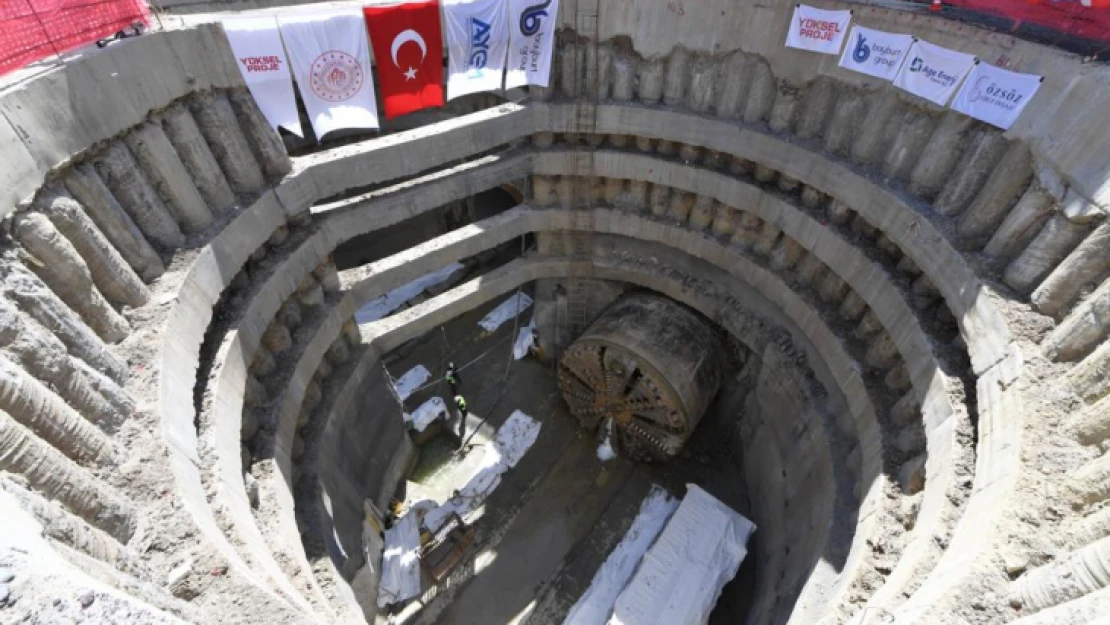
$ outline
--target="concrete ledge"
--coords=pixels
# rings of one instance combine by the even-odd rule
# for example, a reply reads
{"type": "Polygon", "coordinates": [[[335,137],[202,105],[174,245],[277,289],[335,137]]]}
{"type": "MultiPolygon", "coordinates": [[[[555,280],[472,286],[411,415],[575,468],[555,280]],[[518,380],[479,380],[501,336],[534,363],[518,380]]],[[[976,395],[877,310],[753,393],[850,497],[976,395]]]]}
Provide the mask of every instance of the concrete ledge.
{"type": "Polygon", "coordinates": [[[1022,440],[1024,417],[1022,400],[1016,387],[1007,382],[1008,374],[998,366],[979,378],[977,392],[980,418],[978,454],[972,493],[969,502],[952,535],[949,547],[921,586],[895,613],[898,623],[936,623],[937,614],[943,614],[942,601],[951,601],[958,591],[963,590],[962,581],[975,571],[977,557],[995,546],[1002,537],[995,531],[1002,512],[1006,509],[1016,485],[1021,467],[1022,440]]]}
{"type": "MultiPolygon", "coordinates": [[[[165,325],[159,381],[159,412],[171,462],[184,505],[189,509],[203,534],[254,584],[265,589],[267,583],[252,571],[218,526],[201,481],[192,394],[199,362],[199,351],[215,305],[224,289],[250,256],[288,216],[301,213],[321,197],[338,194],[356,184],[360,186],[378,184],[417,164],[428,169],[479,150],[504,144],[503,137],[488,129],[502,123],[510,134],[525,135],[528,117],[519,106],[506,111],[488,111],[357,145],[337,149],[340,154],[325,152],[297,162],[298,170],[248,208],[207,245],[190,268],[165,325]],[[437,140],[457,127],[456,150],[435,149],[437,140]],[[467,135],[483,135],[472,144],[461,140],[467,135]],[[408,160],[397,154],[411,149],[417,154],[408,160]],[[508,122],[498,122],[496,112],[506,113],[508,122]],[[315,167],[314,160],[324,161],[315,167]],[[357,172],[362,178],[351,178],[357,172]]],[[[225,503],[234,511],[228,516],[252,561],[264,562],[269,573],[277,572],[273,557],[262,540],[246,499],[241,472],[231,481],[229,450],[220,449],[222,482],[227,488],[225,503]]],[[[217,419],[222,447],[227,448],[228,432],[235,431],[231,440],[237,442],[241,409],[232,421],[217,419]]],[[[221,394],[221,413],[241,401],[242,387],[233,385],[229,376],[226,388],[234,395],[221,394]]],[[[283,575],[278,575],[273,582],[290,595],[303,611],[308,606],[283,575]]],[[[401,221],[401,213],[386,218],[401,221]]],[[[238,450],[233,454],[238,467],[238,450]]]]}
{"type": "MultiPolygon", "coordinates": [[[[732,186],[748,186],[718,174],[700,171],[674,164],[645,157],[645,161],[631,166],[621,163],[629,157],[623,154],[615,154],[608,156],[601,151],[593,156],[595,167],[592,173],[616,178],[625,177],[651,181],[687,189],[693,192],[713,195],[726,204],[743,208],[751,205],[755,213],[778,225],[798,241],[814,247],[810,249],[827,263],[835,256],[840,256],[834,249],[825,247],[836,243],[831,240],[837,237],[803,215],[793,216],[774,207],[774,202],[752,195],[752,190],[737,189],[732,186]],[[666,178],[656,174],[647,176],[636,173],[641,167],[648,163],[656,169],[664,165],[681,169],[668,172],[666,178]],[[630,167],[627,177],[620,174],[630,167]],[[606,169],[596,169],[596,163],[602,163],[601,167],[606,169]],[[680,184],[678,180],[686,180],[687,184],[680,184]],[[724,188],[728,193],[719,191],[724,188]]],[[[276,191],[276,197],[287,199],[284,203],[277,203],[286,214],[293,214],[299,212],[317,197],[324,195],[337,195],[351,185],[352,179],[357,179],[360,184],[371,185],[395,173],[384,164],[403,161],[404,157],[397,158],[394,150],[385,150],[383,143],[406,145],[425,145],[432,146],[436,144],[435,138],[439,138],[432,126],[409,133],[403,133],[411,136],[405,137],[397,135],[378,141],[371,142],[373,149],[364,144],[339,149],[349,151],[349,154],[334,154],[329,157],[316,156],[325,161],[338,158],[338,162],[318,162],[298,161],[298,173],[293,176],[276,191]],[[353,178],[366,172],[365,178],[353,178]],[[386,141],[391,138],[395,141],[386,141]]],[[[904,215],[898,219],[891,218],[881,219],[879,213],[879,203],[892,199],[886,191],[870,189],[875,198],[867,194],[857,197],[858,192],[850,188],[842,188],[851,186],[853,174],[845,170],[841,172],[848,181],[826,180],[814,181],[801,172],[807,167],[814,169],[818,168],[815,159],[821,158],[798,148],[769,137],[760,138],[758,134],[733,128],[732,132],[741,132],[742,139],[749,140],[761,149],[757,150],[743,140],[733,137],[730,145],[745,147],[741,150],[707,141],[707,147],[733,153],[739,150],[742,154],[750,154],[753,160],[761,160],[755,156],[766,156],[772,159],[769,165],[791,176],[797,174],[798,178],[834,196],[843,199],[856,210],[859,205],[852,200],[860,200],[867,209],[858,208],[864,216],[885,228],[895,228],[900,225],[907,225],[910,215],[904,215]],[[790,155],[796,157],[791,162],[790,155]],[[777,156],[774,150],[779,150],[777,156]]],[[[492,111],[487,111],[463,118],[443,123],[458,133],[457,140],[463,142],[468,136],[477,144],[492,147],[512,142],[514,137],[530,134],[527,110],[509,105],[492,111]],[[487,135],[482,130],[491,124],[498,130],[487,135]]],[[[244,240],[260,239],[255,246],[245,246],[239,243],[236,250],[223,252],[223,261],[227,266],[234,265],[235,271],[229,271],[221,276],[217,270],[220,284],[198,284],[191,288],[183,288],[174,312],[192,311],[190,320],[182,318],[178,320],[185,329],[195,325],[188,333],[202,338],[207,325],[207,320],[211,313],[211,307],[226,284],[244,260],[246,256],[265,240],[255,223],[252,227],[255,233],[253,237],[248,237],[244,240]],[[202,317],[196,314],[203,313],[202,317]],[[203,318],[203,324],[199,323],[203,318]]],[[[841,275],[866,299],[873,310],[880,311],[891,302],[883,293],[883,289],[875,290],[873,267],[863,260],[857,260],[841,267],[848,275],[841,275]]],[[[188,473],[194,473],[199,481],[199,474],[195,470],[195,432],[192,433],[191,447],[189,432],[182,432],[176,427],[166,425],[167,438],[171,441],[171,448],[178,450],[175,465],[179,480],[188,481],[192,479],[188,473]],[[187,463],[181,463],[181,459],[190,460],[190,448],[194,450],[192,454],[193,460],[187,463]],[[188,469],[190,464],[194,465],[193,470],[188,469]]],[[[350,227],[358,225],[363,218],[361,205],[372,206],[381,198],[370,193],[361,203],[343,206],[338,203],[329,207],[324,207],[317,211],[324,214],[334,211],[335,218],[333,227],[345,232],[352,232],[350,236],[369,231],[378,226],[362,226],[353,232],[350,227]]],[[[912,332],[908,335],[897,329],[905,327],[906,319],[912,319],[912,314],[908,317],[897,315],[883,322],[898,343],[900,349],[906,349],[903,355],[909,365],[915,353],[920,354],[923,347],[928,352],[928,341],[913,340],[912,332]],[[911,356],[907,357],[907,351],[911,356]]],[[[489,177],[487,181],[505,182],[527,171],[527,157],[514,157],[497,162],[496,166],[505,168],[498,173],[489,173],[490,170],[484,170],[489,177]],[[497,180],[503,173],[509,177],[497,180]]],[[[441,151],[425,156],[415,156],[403,167],[398,167],[397,171],[412,171],[411,167],[420,166],[427,169],[455,157],[454,152],[445,153],[441,151]]],[[[934,440],[933,431],[944,432],[939,438],[950,440],[945,428],[938,428],[946,419],[941,413],[935,412],[930,404],[925,403],[926,414],[932,415],[927,423],[927,428],[930,432],[930,458],[934,453],[934,446],[944,444],[938,440],[934,440]]],[[[565,163],[567,155],[555,154],[535,156],[537,173],[570,173],[558,169],[560,163],[565,163]],[[545,162],[550,169],[545,170],[545,162]],[[552,167],[557,171],[549,171],[552,167]]],[[[393,208],[406,207],[410,215],[419,214],[418,202],[414,199],[419,190],[416,186],[404,192],[414,194],[408,197],[398,194],[393,198],[406,198],[393,200],[393,208]]],[[[966,316],[975,317],[974,310],[990,318],[993,309],[984,313],[979,309],[986,304],[980,300],[986,296],[980,294],[969,299],[964,295],[955,299],[964,304],[966,316]]],[[[457,197],[457,193],[466,193],[471,184],[465,175],[460,176],[445,183],[449,187],[443,187],[443,197],[457,197]]],[[[976,340],[968,340],[969,346],[973,343],[980,345],[984,342],[980,337],[990,335],[989,331],[979,332],[980,328],[985,327],[990,331],[993,327],[990,322],[985,325],[973,322],[963,324],[962,328],[966,335],[976,340]]],[[[917,254],[924,254],[927,241],[923,240],[919,231],[914,235],[912,227],[900,242],[895,236],[890,237],[901,243],[908,252],[907,241],[917,245],[917,254]]],[[[875,460],[879,446],[876,442],[871,452],[865,447],[865,466],[863,476],[873,470],[877,474],[879,465],[875,460]],[[875,469],[866,469],[869,465],[875,469]]],[[[872,489],[868,491],[860,518],[862,523],[870,516],[867,512],[866,503],[875,501],[879,494],[872,489]]],[[[669,113],[673,117],[681,117],[711,124],[714,128],[721,127],[728,128],[726,124],[700,118],[669,113]]],[[[934,384],[930,382],[925,388],[929,389],[925,394],[926,399],[940,397],[934,384]]],[[[920,263],[923,268],[930,267],[935,271],[945,266],[940,262],[920,263]]],[[[163,382],[163,407],[171,402],[166,395],[173,395],[163,382]]],[[[712,253],[703,252],[704,259],[717,264],[722,258],[712,258],[712,253]]],[[[669,244],[684,234],[666,235],[665,241],[669,244]]],[[[207,506],[202,490],[198,488],[196,494],[200,496],[198,501],[207,506]]],[[[930,484],[936,484],[934,472],[936,468],[930,467],[930,484]]],[[[568,216],[568,222],[561,227],[574,230],[575,224],[570,222],[571,216],[568,216]]],[[[911,374],[916,372],[915,379],[920,379],[922,371],[911,366],[911,374]]],[[[936,507],[927,508],[923,506],[922,519],[928,518],[927,511],[935,510],[936,507]]],[[[208,530],[219,533],[209,512],[208,517],[212,521],[208,530]]],[[[956,267],[970,272],[959,258],[956,267]]],[[[601,107],[604,108],[646,110],[633,107],[601,107]]],[[[932,241],[932,247],[927,248],[931,254],[935,252],[936,242],[932,241]]],[[[858,551],[854,547],[850,557],[858,557],[858,551]]],[[[628,133],[628,128],[622,126],[619,131],[623,134],[628,133]]],[[[913,212],[908,205],[901,204],[909,214],[913,212]]],[[[720,137],[711,133],[709,137],[715,141],[720,137]]],[[[944,456],[936,448],[938,461],[944,456]]],[[[167,327],[177,328],[177,323],[168,323],[167,327]]],[[[220,235],[220,240],[232,240],[224,238],[228,231],[220,235]]],[[[418,152],[430,148],[412,148],[418,152]]],[[[934,501],[940,502],[941,496],[935,496],[934,501]]],[[[188,383],[183,387],[192,389],[192,384],[188,383]]],[[[628,234],[625,232],[613,231],[614,234],[628,234]]],[[[215,539],[222,542],[228,547],[225,539],[215,539]]],[[[191,406],[191,401],[186,401],[183,405],[191,406]]],[[[167,353],[175,348],[167,346],[167,353]]],[[[196,357],[195,352],[191,357],[195,363],[196,357]]],[[[865,179],[862,185],[871,185],[865,179]]],[[[272,228],[264,232],[267,237],[272,228]]],[[[336,240],[336,244],[349,237],[336,240]]],[[[191,427],[191,414],[187,424],[191,427]]],[[[846,393],[847,397],[852,398],[852,393],[846,393]]],[[[698,242],[697,246],[702,246],[705,242],[698,242]]],[[[857,409],[853,408],[853,414],[858,413],[857,409]]],[[[656,130],[666,126],[655,126],[656,130]]],[[[950,284],[948,288],[955,288],[954,284],[950,284]]],[[[177,336],[173,332],[166,336],[177,336]]],[[[653,226],[648,225],[646,229],[650,230],[653,226]]],[[[199,348],[199,338],[195,344],[199,348]]],[[[187,350],[183,356],[189,357],[187,350]]],[[[553,110],[560,107],[548,107],[553,110]]],[[[895,214],[900,211],[888,211],[895,214]]],[[[651,137],[652,132],[645,132],[651,137]]],[[[942,285],[939,279],[936,284],[942,285]]],[[[468,150],[460,149],[460,153],[468,150]]],[[[405,217],[397,217],[398,221],[405,217]]],[[[857,533],[857,541],[861,534],[857,533]]],[[[174,422],[170,417],[167,421],[174,422]]],[[[183,491],[190,490],[183,487],[183,491]]],[[[831,164],[834,168],[839,166],[831,164]]],[[[214,260],[206,262],[218,262],[214,260]]],[[[407,148],[396,148],[402,150],[407,148]]]]}
{"type": "MultiPolygon", "coordinates": [[[[519,208],[506,214],[469,226],[377,263],[371,277],[352,288],[353,301],[344,300],[333,315],[336,320],[352,313],[362,303],[427,271],[532,231],[568,228],[576,214],[565,211],[534,210],[519,208]]],[[[881,469],[879,433],[872,408],[854,362],[839,345],[839,341],[816,313],[775,277],[744,259],[738,259],[728,270],[746,282],[753,275],[762,275],[769,282],[755,287],[761,292],[771,284],[777,284],[780,292],[770,298],[776,305],[787,310],[800,329],[818,349],[821,361],[829,368],[848,400],[849,408],[864,431],[861,437],[865,506],[871,510],[880,503],[881,489],[874,487],[875,478],[881,469]]],[[[325,349],[339,332],[338,324],[329,323],[313,342],[319,348],[305,353],[306,358],[298,363],[298,371],[304,369],[304,379],[309,380],[325,349]]],[[[283,404],[281,424],[294,424],[303,388],[292,393],[283,404]]],[[[855,545],[862,545],[874,526],[877,516],[865,510],[860,516],[855,545]]],[[[330,437],[342,435],[333,422],[349,408],[350,401],[341,397],[329,417],[330,437]]],[[[664,226],[673,232],[645,239],[684,249],[675,242],[683,239],[676,226],[664,226]]],[[[604,212],[597,221],[618,224],[624,219],[647,221],[640,217],[604,212]]],[[[366,358],[374,359],[392,348],[374,342],[366,358]]],[[[281,466],[288,466],[290,454],[288,445],[278,445],[281,466]]],[[[369,367],[361,362],[352,378],[363,379],[369,372],[369,367]]],[[[282,426],[281,440],[292,441],[293,427],[282,426]]],[[[688,303],[691,296],[666,289],[668,294],[688,303]]],[[[349,380],[342,393],[356,393],[358,386],[349,380]]],[[[858,548],[850,555],[849,568],[860,561],[858,548]]],[[[621,229],[615,225],[604,230],[618,233],[621,229]]],[[[281,473],[289,475],[292,470],[283,468],[281,473]]],[[[696,246],[705,245],[706,241],[697,241],[696,246]]],[[[719,319],[721,314],[706,312],[719,319]]],[[[642,278],[628,281],[643,283],[642,278]]],[[[710,242],[723,250],[723,245],[710,242]]],[[[410,328],[405,333],[419,332],[410,328]]]]}
{"type": "MultiPolygon", "coordinates": [[[[907,366],[915,392],[922,407],[928,454],[924,499],[908,544],[880,595],[896,595],[905,584],[912,583],[914,575],[930,556],[934,535],[952,514],[948,494],[956,485],[954,466],[957,442],[953,419],[964,413],[953,408],[945,377],[932,350],[932,343],[918,324],[916,316],[881,267],[871,262],[855,247],[793,206],[750,185],[721,174],[647,156],[605,151],[590,152],[591,165],[583,167],[575,152],[548,152],[535,155],[534,173],[549,175],[592,175],[610,178],[642,180],[712,197],[726,205],[750,212],[780,227],[785,233],[819,258],[843,279],[868,305],[894,340],[907,366]]],[[[715,263],[708,238],[683,229],[680,236],[687,240],[681,249],[715,263]]],[[[649,236],[647,232],[667,228],[661,224],[645,224],[637,236],[649,236]]],[[[602,227],[610,221],[596,217],[590,220],[602,227]]]]}
{"type": "MultiPolygon", "coordinates": [[[[873,183],[845,164],[773,136],[721,120],[691,114],[631,105],[598,105],[595,132],[650,137],[699,146],[756,162],[810,185],[847,205],[885,233],[925,272],[941,292],[960,325],[977,375],[1009,356],[1011,339],[1004,317],[990,304],[982,283],[971,268],[911,200],[873,183]]],[[[537,131],[561,132],[574,126],[576,105],[533,104],[537,131]]]]}
{"type": "Polygon", "coordinates": [[[109,139],[145,120],[152,111],[165,107],[175,100],[200,90],[241,86],[243,82],[221,27],[217,25],[205,25],[190,30],[157,32],[117,43],[101,51],[91,50],[83,52],[84,56],[0,91],[0,153],[4,154],[5,166],[0,169],[0,220],[36,192],[52,169],[68,162],[99,142],[109,139]]]}
{"type": "MultiPolygon", "coordinates": [[[[393,225],[526,174],[529,166],[528,158],[518,156],[502,160],[492,157],[480,165],[468,164],[444,174],[422,179],[420,184],[401,184],[401,190],[384,190],[369,197],[342,203],[343,207],[317,207],[326,217],[319,229],[294,255],[307,259],[296,263],[311,268],[346,240],[393,225]]],[[[311,570],[294,516],[292,449],[305,391],[329,348],[340,335],[344,323],[354,315],[360,298],[348,294],[334,306],[300,356],[293,374],[278,400],[276,437],[274,446],[275,464],[282,479],[279,483],[259,485],[274,494],[282,513],[268,520],[276,536],[281,537],[281,544],[270,544],[273,550],[289,554],[300,564],[311,570]]],[[[233,398],[235,403],[228,406],[222,419],[238,418],[242,410],[242,382],[233,382],[225,388],[221,385],[217,392],[233,398]]],[[[279,300],[273,310],[261,311],[255,320],[263,320],[257,332],[259,337],[283,300],[279,300]]],[[[242,360],[249,364],[258,345],[258,336],[243,345],[242,360]]],[[[419,276],[410,269],[397,283],[381,282],[383,292],[419,276]]],[[[221,461],[233,468],[239,467],[238,448],[221,461]]],[[[369,373],[360,369],[351,377],[361,379],[369,373]]],[[[287,297],[293,291],[286,287],[279,290],[287,297]]],[[[362,302],[377,296],[369,294],[362,302]]],[[[242,489],[241,472],[238,477],[242,489]]]]}
{"type": "Polygon", "coordinates": [[[300,180],[296,185],[283,185],[278,194],[285,203],[305,205],[331,197],[353,188],[365,187],[389,180],[403,179],[440,167],[454,160],[471,159],[476,155],[519,140],[532,132],[532,113],[529,108],[514,104],[504,105],[415,129],[328,150],[294,160],[294,176],[300,180]]]}
{"type": "MultiPolygon", "coordinates": [[[[237,218],[206,246],[190,267],[166,320],[158,370],[159,413],[170,462],[184,507],[189,510],[201,532],[243,577],[277,600],[291,601],[296,608],[304,610],[308,607],[283,577],[268,579],[250,569],[217,523],[202,482],[193,396],[201,346],[212,315],[212,310],[220,294],[252,252],[264,243],[275,229],[285,221],[285,211],[272,192],[268,192],[237,218]],[[287,594],[279,596],[269,586],[273,582],[287,594]]],[[[272,554],[249,544],[253,561],[272,560],[272,554]]]]}

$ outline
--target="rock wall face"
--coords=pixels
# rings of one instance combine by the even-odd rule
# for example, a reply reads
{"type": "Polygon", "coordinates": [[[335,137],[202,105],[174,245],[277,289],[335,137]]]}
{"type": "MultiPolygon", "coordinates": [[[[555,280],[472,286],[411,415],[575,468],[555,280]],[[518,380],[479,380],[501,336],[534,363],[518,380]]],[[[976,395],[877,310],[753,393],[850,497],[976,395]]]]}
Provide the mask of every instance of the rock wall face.
{"type": "MultiPolygon", "coordinates": [[[[1042,46],[913,13],[855,4],[857,24],[903,31],[1047,78],[1017,126],[1006,134],[836,67],[836,59],[782,48],[790,5],[745,2],[563,1],[553,83],[523,101],[291,159],[242,86],[218,29],[209,26],[142,36],[0,93],[4,235],[0,260],[0,465],[5,506],[18,506],[57,553],[159,618],[206,622],[231,614],[243,622],[362,622],[376,615],[365,591],[367,553],[358,553],[365,486],[342,471],[362,449],[342,443],[351,431],[386,432],[389,423],[361,423],[357,392],[384,354],[412,338],[522,284],[632,284],[692,307],[746,347],[758,400],[788,417],[755,411],[739,431],[756,520],[764,530],[749,622],[846,623],[875,612],[898,622],[1093,622],[1106,611],[1108,396],[1110,392],[1110,268],[1106,259],[1106,125],[1093,122],[1108,81],[1106,68],[1042,46]],[[353,280],[340,279],[331,256],[338,246],[507,183],[526,191],[522,206],[455,228],[362,267],[353,280]],[[535,252],[391,317],[359,326],[351,318],[360,305],[424,273],[536,233],[535,252]]],[[[376,493],[389,492],[405,459],[383,435],[365,464],[376,493]]],[[[620,289],[567,288],[565,309],[593,310],[620,289]]],[[[51,597],[35,595],[17,609],[49,609],[51,597]]]]}

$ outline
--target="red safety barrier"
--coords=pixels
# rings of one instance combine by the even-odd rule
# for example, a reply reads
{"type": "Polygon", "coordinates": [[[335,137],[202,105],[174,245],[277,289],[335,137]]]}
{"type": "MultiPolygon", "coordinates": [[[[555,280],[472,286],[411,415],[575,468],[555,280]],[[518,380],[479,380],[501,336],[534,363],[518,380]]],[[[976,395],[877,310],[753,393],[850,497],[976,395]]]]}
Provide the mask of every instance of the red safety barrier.
{"type": "Polygon", "coordinates": [[[1006,18],[1012,22],[1014,29],[1025,27],[1041,27],[1055,31],[1061,35],[1081,39],[1110,42],[1110,0],[943,0],[942,5],[979,12],[1006,18]]]}
{"type": "Polygon", "coordinates": [[[0,0],[0,74],[6,73],[35,61],[80,47],[111,36],[137,22],[149,26],[149,17],[145,0],[0,0]]]}

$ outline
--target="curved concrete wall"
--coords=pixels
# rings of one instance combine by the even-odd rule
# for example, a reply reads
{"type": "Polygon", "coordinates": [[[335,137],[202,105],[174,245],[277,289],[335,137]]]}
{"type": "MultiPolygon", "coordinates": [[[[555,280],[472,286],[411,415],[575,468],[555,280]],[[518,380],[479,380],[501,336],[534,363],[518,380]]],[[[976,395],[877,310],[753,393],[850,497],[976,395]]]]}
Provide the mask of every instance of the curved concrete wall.
{"type": "MultiPolygon", "coordinates": [[[[343,363],[358,336],[344,328],[356,302],[437,262],[528,232],[563,230],[632,237],[741,272],[759,292],[790,291],[777,307],[802,306],[795,321],[816,347],[809,358],[843,393],[850,411],[833,420],[835,432],[861,440],[858,454],[822,460],[862,481],[858,523],[844,568],[806,577],[807,564],[831,534],[805,533],[806,547],[768,565],[791,579],[762,589],[754,615],[785,620],[792,599],[771,599],[772,589],[799,596],[794,620],[844,622],[863,609],[884,611],[910,623],[967,616],[968,598],[990,589],[995,615],[1018,606],[1087,620],[1103,583],[1067,584],[1103,549],[1106,460],[1093,452],[1107,440],[1107,297],[1105,148],[1110,144],[1089,103],[1106,96],[1106,69],[1057,51],[920,15],[856,6],[855,23],[901,31],[1047,77],[1018,125],[1006,134],[918,102],[880,82],[836,68],[835,59],[782,47],[790,6],[750,2],[666,3],[642,0],[604,7],[592,22],[589,3],[563,0],[562,19],[579,37],[561,37],[553,86],[532,94],[545,103],[512,105],[298,159],[289,177],[289,160],[245,93],[217,28],[152,34],[114,47],[0,92],[0,145],[9,165],[1,174],[0,217],[22,204],[11,222],[15,238],[0,261],[4,282],[3,382],[0,409],[11,415],[0,460],[67,509],[64,524],[91,532],[75,549],[118,564],[136,523],[141,537],[177,525],[197,528],[202,550],[233,565],[218,593],[262,596],[272,615],[347,620],[360,612],[341,571],[309,558],[293,510],[304,503],[329,524],[347,488],[333,471],[326,490],[294,499],[305,439],[301,430],[325,383],[339,396],[326,409],[341,424],[365,365],[343,363]],[[566,207],[519,212],[492,231],[469,228],[399,254],[346,294],[329,296],[328,255],[341,241],[531,173],[537,203],[566,207]],[[312,314],[312,336],[293,347],[297,366],[274,401],[273,465],[259,489],[282,514],[269,518],[253,511],[238,435],[259,382],[252,371],[267,333],[290,303],[312,314]],[[1043,463],[1022,464],[1022,450],[1037,450],[1048,428],[1069,446],[1067,494],[1026,505],[1069,510],[1044,526],[1067,529],[1059,566],[1038,555],[1014,573],[998,564],[1032,529],[1008,518],[1027,484],[1047,480],[1043,463]],[[166,503],[139,496],[137,515],[126,500],[167,461],[129,483],[99,481],[92,459],[134,467],[133,450],[109,449],[159,420],[175,485],[166,503]],[[923,414],[926,474],[921,502],[889,495],[919,414],[923,414]],[[1064,401],[1078,415],[1059,427],[1026,418],[1029,405],[1054,411],[1064,401]],[[42,470],[103,491],[97,513],[42,470]],[[910,523],[883,555],[865,542],[906,518],[910,523]],[[1023,359],[1074,362],[1038,365],[1036,380],[1023,375],[1023,359]],[[275,272],[244,288],[263,259],[275,272]],[[215,330],[224,337],[211,353],[204,337],[215,330]],[[867,373],[885,364],[892,370],[878,383],[867,373]],[[307,229],[284,245],[292,221],[307,229]],[[157,388],[157,406],[135,401],[157,388]]],[[[430,323],[481,298],[464,288],[444,311],[389,320],[367,354],[381,353],[409,322],[430,323]]],[[[164,592],[192,597],[199,575],[186,569],[164,592]]],[[[142,579],[166,578],[180,562],[157,554],[142,579]]],[[[814,508],[840,523],[849,497],[814,508]]],[[[599,267],[564,258],[561,271],[596,275],[599,267]]],[[[316,455],[343,431],[335,424],[311,443],[316,455]]],[[[359,510],[344,502],[344,534],[359,510]]],[[[19,505],[50,519],[33,498],[19,505]]],[[[750,476],[767,469],[753,457],[750,476]]],[[[383,485],[397,467],[384,463],[383,485]]]]}

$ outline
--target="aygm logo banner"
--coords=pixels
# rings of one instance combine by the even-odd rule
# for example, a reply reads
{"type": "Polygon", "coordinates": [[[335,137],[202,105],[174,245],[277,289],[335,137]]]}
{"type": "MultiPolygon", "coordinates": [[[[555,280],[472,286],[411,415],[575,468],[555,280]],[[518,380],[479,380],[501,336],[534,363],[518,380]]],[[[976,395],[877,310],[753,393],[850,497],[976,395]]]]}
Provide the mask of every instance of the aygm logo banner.
{"type": "Polygon", "coordinates": [[[875,30],[859,26],[853,26],[839,63],[841,67],[887,80],[894,80],[914,40],[912,36],[875,30]]]}
{"type": "Polygon", "coordinates": [[[839,54],[851,19],[851,11],[828,11],[805,5],[796,5],[785,46],[834,55],[839,54]]]}
{"type": "Polygon", "coordinates": [[[292,77],[275,17],[231,18],[221,21],[243,78],[266,119],[274,128],[283,127],[303,138],[303,133],[296,105],[292,77]]]}
{"type": "Polygon", "coordinates": [[[1004,129],[1009,129],[1038,90],[1043,80],[1040,76],[1009,71],[979,61],[972,70],[952,105],[953,109],[977,119],[1004,129]]]}
{"type": "Polygon", "coordinates": [[[506,89],[528,85],[547,87],[549,83],[552,54],[559,4],[559,0],[509,0],[509,20],[510,38],[509,57],[505,82],[506,89]]]}
{"type": "Polygon", "coordinates": [[[443,5],[449,55],[449,73],[447,87],[448,100],[476,92],[500,90],[509,46],[509,28],[505,0],[444,0],[443,5]]]}
{"type": "Polygon", "coordinates": [[[911,47],[906,59],[895,79],[896,86],[942,106],[948,103],[963,78],[968,74],[975,62],[975,56],[947,49],[918,39],[911,47]]]}

